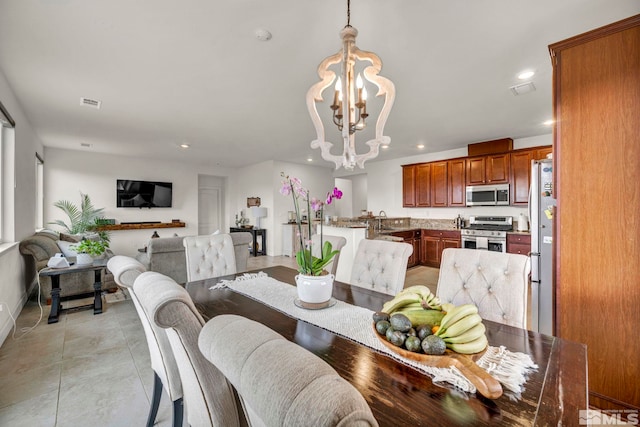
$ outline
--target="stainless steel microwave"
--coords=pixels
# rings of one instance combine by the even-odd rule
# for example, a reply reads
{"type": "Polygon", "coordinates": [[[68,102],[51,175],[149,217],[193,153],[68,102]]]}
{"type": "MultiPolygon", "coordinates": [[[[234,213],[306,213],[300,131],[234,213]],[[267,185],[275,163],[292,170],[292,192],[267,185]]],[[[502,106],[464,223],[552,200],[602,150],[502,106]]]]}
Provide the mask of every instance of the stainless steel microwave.
{"type": "Polygon", "coordinates": [[[466,206],[498,206],[509,205],[509,184],[499,184],[497,185],[491,185],[469,186],[466,187],[466,206]]]}

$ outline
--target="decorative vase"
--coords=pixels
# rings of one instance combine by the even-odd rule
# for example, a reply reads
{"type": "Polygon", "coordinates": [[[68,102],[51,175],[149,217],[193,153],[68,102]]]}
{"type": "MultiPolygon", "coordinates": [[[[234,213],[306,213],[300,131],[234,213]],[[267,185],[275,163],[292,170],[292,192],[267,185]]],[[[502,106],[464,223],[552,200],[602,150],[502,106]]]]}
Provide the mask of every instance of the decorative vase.
{"type": "Polygon", "coordinates": [[[89,254],[83,253],[78,253],[76,259],[76,264],[79,265],[88,265],[93,264],[93,259],[89,254]]]}
{"type": "Polygon", "coordinates": [[[331,298],[333,288],[334,276],[333,274],[329,274],[318,276],[312,276],[300,274],[295,276],[299,300],[305,303],[316,304],[327,303],[331,298]]]}

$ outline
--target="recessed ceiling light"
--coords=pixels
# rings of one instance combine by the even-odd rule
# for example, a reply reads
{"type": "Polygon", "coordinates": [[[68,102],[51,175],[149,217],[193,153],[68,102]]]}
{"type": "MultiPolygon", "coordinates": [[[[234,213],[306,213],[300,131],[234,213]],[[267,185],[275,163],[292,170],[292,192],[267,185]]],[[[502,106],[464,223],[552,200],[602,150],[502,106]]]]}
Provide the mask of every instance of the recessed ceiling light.
{"type": "Polygon", "coordinates": [[[549,126],[553,124],[554,122],[554,121],[550,119],[551,120],[547,120],[543,122],[543,125],[549,126]]]}
{"type": "Polygon", "coordinates": [[[381,144],[380,146],[381,148],[386,150],[387,149],[389,148],[389,145],[387,145],[381,144]]]}
{"type": "Polygon", "coordinates": [[[521,80],[525,80],[531,78],[535,73],[534,71],[528,70],[520,73],[517,77],[521,80]]]}
{"type": "Polygon", "coordinates": [[[313,158],[309,157],[308,159],[307,157],[307,162],[312,162],[313,160],[313,158]]]}
{"type": "Polygon", "coordinates": [[[182,143],[178,146],[181,148],[186,149],[190,148],[190,144],[184,143],[182,143]]]}
{"type": "Polygon", "coordinates": [[[416,147],[419,149],[424,149],[425,147],[425,145],[423,144],[418,144],[416,147]]]}
{"type": "Polygon", "coordinates": [[[257,39],[261,41],[267,41],[271,40],[272,36],[271,32],[266,29],[262,28],[255,30],[254,34],[257,39]]]}

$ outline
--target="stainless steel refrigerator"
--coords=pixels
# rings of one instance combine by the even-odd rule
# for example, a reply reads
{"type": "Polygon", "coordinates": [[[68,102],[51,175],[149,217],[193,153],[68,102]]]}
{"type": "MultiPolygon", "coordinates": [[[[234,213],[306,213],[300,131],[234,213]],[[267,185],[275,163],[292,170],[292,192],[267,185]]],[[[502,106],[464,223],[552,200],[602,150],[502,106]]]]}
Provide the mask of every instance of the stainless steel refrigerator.
{"type": "Polygon", "coordinates": [[[554,313],[554,295],[552,271],[553,228],[552,223],[556,202],[553,196],[553,180],[552,160],[546,159],[532,161],[531,184],[529,202],[529,212],[531,236],[531,325],[533,330],[549,335],[553,335],[554,313]]]}

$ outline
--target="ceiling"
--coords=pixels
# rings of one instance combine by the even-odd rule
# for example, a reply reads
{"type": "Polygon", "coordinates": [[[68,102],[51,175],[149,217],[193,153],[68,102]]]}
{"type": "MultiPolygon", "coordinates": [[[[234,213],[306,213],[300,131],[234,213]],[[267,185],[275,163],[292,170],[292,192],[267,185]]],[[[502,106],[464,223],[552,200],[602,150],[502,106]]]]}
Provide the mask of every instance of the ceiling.
{"type": "MultiPolygon", "coordinates": [[[[163,159],[175,159],[213,166],[240,167],[271,159],[303,163],[311,156],[314,165],[334,167],[308,145],[316,136],[304,102],[307,89],[317,81],[316,68],[322,59],[340,50],[339,32],[346,23],[346,0],[236,0],[232,1],[176,0],[0,0],[0,67],[44,146],[163,159]],[[81,96],[103,102],[99,110],[80,105],[81,96]],[[274,35],[270,41],[259,41],[255,35],[257,29],[267,29],[274,35]],[[188,150],[178,148],[180,142],[192,145],[188,150]]],[[[383,61],[382,75],[394,81],[398,93],[385,130],[392,144],[376,161],[463,147],[474,142],[506,137],[519,138],[551,133],[551,129],[541,123],[551,117],[551,66],[547,45],[640,12],[639,0],[352,0],[351,24],[358,29],[357,47],[377,53],[383,61]],[[515,97],[509,88],[522,82],[516,75],[526,69],[534,70],[535,91],[515,97]]]]}

